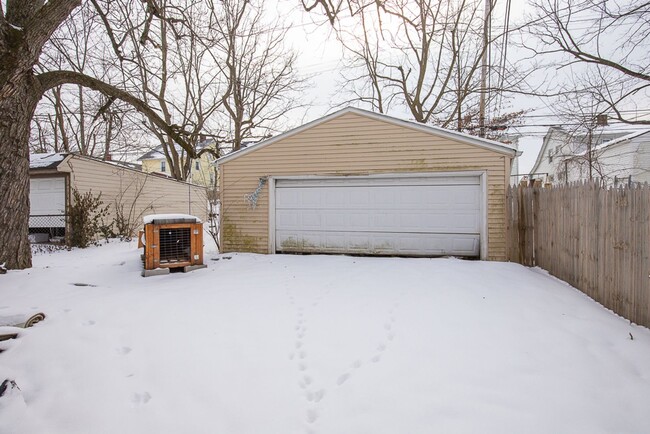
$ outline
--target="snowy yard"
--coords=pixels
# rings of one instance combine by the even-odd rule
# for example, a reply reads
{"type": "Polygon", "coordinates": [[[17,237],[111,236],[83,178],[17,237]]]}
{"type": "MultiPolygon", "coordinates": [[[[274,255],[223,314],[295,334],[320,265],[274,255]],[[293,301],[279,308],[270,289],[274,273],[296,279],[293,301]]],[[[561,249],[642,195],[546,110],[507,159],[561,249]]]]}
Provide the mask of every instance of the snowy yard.
{"type": "Polygon", "coordinates": [[[322,434],[537,433],[646,433],[650,431],[650,330],[630,324],[574,289],[540,271],[512,264],[437,259],[365,258],[326,256],[205,255],[208,268],[190,273],[141,278],[139,252],[133,244],[113,243],[102,247],[34,256],[34,269],[0,275],[0,316],[44,311],[47,320],[22,332],[18,339],[0,343],[0,379],[13,378],[20,388],[0,397],[0,433],[129,433],[322,434]]]}

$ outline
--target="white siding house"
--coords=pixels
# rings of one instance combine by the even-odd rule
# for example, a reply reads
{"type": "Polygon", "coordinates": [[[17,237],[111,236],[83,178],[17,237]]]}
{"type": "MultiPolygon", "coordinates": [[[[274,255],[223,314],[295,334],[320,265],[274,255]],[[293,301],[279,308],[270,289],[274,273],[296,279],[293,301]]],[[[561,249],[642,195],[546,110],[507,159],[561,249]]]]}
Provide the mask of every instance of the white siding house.
{"type": "Polygon", "coordinates": [[[650,130],[628,131],[601,131],[590,136],[573,134],[560,127],[551,127],[545,137],[535,164],[530,172],[530,178],[556,184],[594,179],[602,179],[609,185],[630,181],[639,182],[644,182],[649,179],[650,161],[648,146],[650,146],[650,130]],[[591,142],[591,154],[587,144],[591,142]]]}
{"type": "Polygon", "coordinates": [[[609,185],[614,185],[623,182],[650,182],[650,129],[632,133],[606,143],[596,148],[596,152],[598,161],[599,168],[603,174],[603,177],[609,185]]]}

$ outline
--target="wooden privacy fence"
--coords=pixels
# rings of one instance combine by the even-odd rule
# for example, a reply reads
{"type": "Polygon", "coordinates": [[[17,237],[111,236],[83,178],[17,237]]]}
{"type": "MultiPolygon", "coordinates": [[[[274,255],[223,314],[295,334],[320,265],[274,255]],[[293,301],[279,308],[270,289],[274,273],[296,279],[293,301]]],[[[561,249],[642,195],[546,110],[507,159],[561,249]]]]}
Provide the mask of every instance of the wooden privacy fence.
{"type": "Polygon", "coordinates": [[[635,323],[650,327],[650,187],[646,185],[633,185],[629,187],[608,189],[596,181],[549,188],[519,186],[509,188],[507,195],[508,226],[507,231],[508,260],[528,266],[538,266],[582,291],[608,308],[635,323]]]}

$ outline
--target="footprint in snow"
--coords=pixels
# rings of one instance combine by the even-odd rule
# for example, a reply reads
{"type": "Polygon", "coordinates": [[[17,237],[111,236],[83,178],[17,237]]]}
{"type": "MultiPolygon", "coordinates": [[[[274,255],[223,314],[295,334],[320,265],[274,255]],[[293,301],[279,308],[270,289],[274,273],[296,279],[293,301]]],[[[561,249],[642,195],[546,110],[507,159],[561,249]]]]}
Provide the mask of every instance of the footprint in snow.
{"type": "Polygon", "coordinates": [[[316,421],[318,418],[318,412],[314,409],[309,409],[307,412],[307,422],[312,423],[316,422],[316,421]]]}
{"type": "Polygon", "coordinates": [[[120,355],[126,355],[128,354],[133,350],[129,347],[122,347],[116,350],[116,352],[120,355]]]}
{"type": "Polygon", "coordinates": [[[151,396],[148,392],[143,392],[145,393],[134,393],[132,397],[132,403],[138,405],[142,405],[146,404],[150,401],[152,397],[151,396]]]}
{"type": "Polygon", "coordinates": [[[323,399],[325,395],[325,391],[324,389],[320,389],[313,394],[313,398],[314,402],[318,403],[319,402],[323,399]]]}
{"type": "Polygon", "coordinates": [[[88,320],[81,324],[85,326],[90,326],[95,325],[95,321],[91,320],[88,320]]]}

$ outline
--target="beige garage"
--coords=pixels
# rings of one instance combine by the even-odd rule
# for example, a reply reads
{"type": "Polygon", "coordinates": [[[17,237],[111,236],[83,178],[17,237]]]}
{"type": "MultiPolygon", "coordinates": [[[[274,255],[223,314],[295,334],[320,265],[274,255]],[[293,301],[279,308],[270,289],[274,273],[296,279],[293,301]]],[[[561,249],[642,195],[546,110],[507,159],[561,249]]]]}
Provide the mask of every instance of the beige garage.
{"type": "Polygon", "coordinates": [[[505,260],[505,191],[516,150],[506,145],[447,130],[415,123],[355,108],[347,108],[255,145],[218,159],[222,223],[221,232],[223,251],[246,251],[262,253],[339,253],[418,256],[454,255],[496,260],[505,260]]]}

